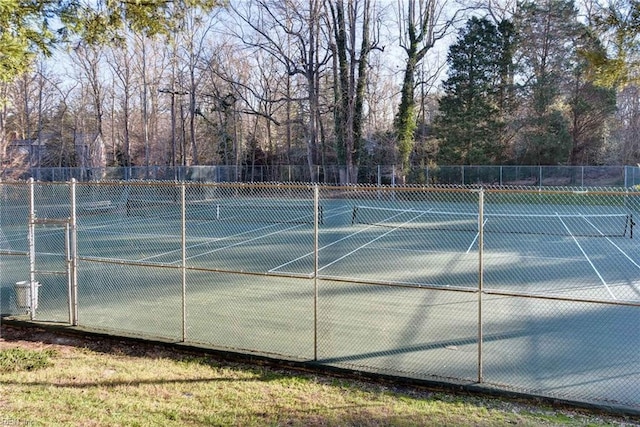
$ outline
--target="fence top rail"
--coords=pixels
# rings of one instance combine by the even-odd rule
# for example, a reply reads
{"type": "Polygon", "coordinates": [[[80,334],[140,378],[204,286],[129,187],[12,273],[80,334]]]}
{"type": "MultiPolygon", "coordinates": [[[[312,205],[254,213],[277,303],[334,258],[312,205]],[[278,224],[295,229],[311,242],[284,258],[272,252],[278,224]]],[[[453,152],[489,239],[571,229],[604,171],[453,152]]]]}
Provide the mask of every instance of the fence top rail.
{"type": "Polygon", "coordinates": [[[231,183],[223,182],[211,182],[181,181],[160,181],[146,180],[124,181],[119,180],[117,181],[97,181],[77,182],[76,185],[81,186],[97,187],[102,186],[116,186],[139,187],[179,187],[184,186],[188,188],[193,187],[201,188],[205,187],[216,188],[244,189],[248,188],[263,189],[312,189],[317,184],[311,183],[275,183],[257,183],[235,182],[231,183]]]}
{"type": "Polygon", "coordinates": [[[640,196],[640,192],[628,191],[623,191],[618,188],[598,188],[590,190],[552,189],[533,189],[524,187],[526,188],[504,188],[500,189],[496,188],[488,188],[484,190],[485,193],[498,194],[534,194],[557,195],[583,195],[587,196],[589,195],[594,196],[598,195],[615,196],[623,196],[627,195],[634,196],[640,196]]]}
{"type": "MultiPolygon", "coordinates": [[[[350,192],[362,191],[367,192],[383,191],[387,192],[391,191],[396,192],[413,192],[418,191],[422,192],[447,193],[478,193],[484,189],[477,187],[455,186],[449,186],[441,185],[437,186],[411,185],[402,186],[367,184],[336,185],[321,183],[291,183],[275,182],[267,183],[253,182],[249,183],[243,182],[232,182],[234,183],[220,182],[166,181],[151,181],[143,180],[141,181],[99,181],[77,182],[76,185],[81,186],[124,186],[147,187],[179,187],[183,185],[189,187],[205,188],[248,189],[311,189],[317,187],[323,190],[350,192]]],[[[538,192],[533,189],[528,192],[538,192]]],[[[44,182],[45,186],[50,182],[44,182]]]]}
{"type": "Polygon", "coordinates": [[[507,292],[509,291],[494,290],[490,289],[491,290],[482,290],[483,294],[488,295],[539,300],[576,302],[589,304],[600,305],[615,306],[622,307],[620,306],[640,308],[640,302],[624,300],[610,300],[584,297],[578,298],[574,298],[565,296],[551,295],[546,295],[539,293],[507,292]]]}
{"type": "MultiPolygon", "coordinates": [[[[482,192],[490,194],[527,194],[566,195],[579,196],[577,195],[630,196],[640,197],[640,189],[613,187],[564,187],[554,188],[550,187],[542,188],[525,186],[513,187],[508,187],[448,185],[389,185],[367,184],[334,185],[325,183],[283,182],[215,182],[174,181],[163,181],[141,180],[129,181],[117,180],[105,181],[75,181],[77,186],[94,187],[119,186],[126,187],[172,187],[203,188],[248,189],[286,189],[305,190],[317,187],[321,190],[341,191],[347,194],[351,192],[373,192],[377,191],[402,193],[407,192],[441,193],[477,193],[482,192]]],[[[33,181],[37,186],[65,186],[70,185],[72,181],[33,181]]],[[[30,181],[0,181],[1,186],[21,186],[30,185],[30,181]]]]}

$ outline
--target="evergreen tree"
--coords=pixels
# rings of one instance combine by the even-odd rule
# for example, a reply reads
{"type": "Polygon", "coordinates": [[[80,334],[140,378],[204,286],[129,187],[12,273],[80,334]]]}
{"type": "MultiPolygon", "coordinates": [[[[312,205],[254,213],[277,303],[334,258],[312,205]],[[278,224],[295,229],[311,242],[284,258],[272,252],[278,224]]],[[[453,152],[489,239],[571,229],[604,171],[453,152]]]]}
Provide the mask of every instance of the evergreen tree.
{"type": "MultiPolygon", "coordinates": [[[[505,151],[503,135],[505,128],[503,113],[508,104],[507,99],[510,91],[507,87],[511,78],[511,48],[510,33],[506,31],[502,32],[488,20],[474,17],[468,21],[457,42],[451,46],[448,54],[449,76],[444,83],[445,94],[440,101],[441,116],[435,122],[435,133],[440,142],[438,162],[442,164],[484,164],[504,161],[505,151]]],[[[501,27],[505,29],[510,28],[506,23],[501,27]]]]}
{"type": "Polygon", "coordinates": [[[518,48],[521,60],[522,72],[520,76],[522,101],[518,123],[520,130],[516,161],[522,164],[551,165],[568,163],[574,165],[601,162],[600,154],[607,122],[615,111],[615,94],[613,90],[596,85],[599,70],[591,60],[596,57],[603,58],[608,54],[590,29],[578,21],[578,12],[572,0],[549,0],[542,2],[523,2],[516,20],[518,33],[518,48]]]}
{"type": "Polygon", "coordinates": [[[595,56],[605,57],[607,54],[602,44],[588,28],[584,27],[583,32],[576,42],[576,58],[572,67],[573,71],[571,80],[567,90],[568,118],[570,128],[572,145],[568,161],[570,165],[599,164],[603,162],[603,147],[605,142],[607,130],[616,111],[616,89],[598,84],[600,71],[589,59],[595,56]]]}
{"type": "Polygon", "coordinates": [[[640,39],[638,35],[640,31],[640,2],[636,0],[613,0],[607,2],[597,3],[591,20],[592,28],[599,32],[602,39],[606,46],[606,50],[589,52],[588,58],[596,71],[595,81],[599,86],[614,87],[621,87],[630,84],[637,84],[640,80],[640,39]]]}
{"type": "Polygon", "coordinates": [[[1,0],[0,5],[0,81],[8,82],[20,74],[27,70],[33,59],[38,52],[50,53],[51,48],[56,38],[54,33],[49,27],[48,21],[57,10],[52,1],[1,0]]]}
{"type": "Polygon", "coordinates": [[[523,164],[544,165],[564,163],[568,160],[571,147],[570,125],[567,116],[568,107],[565,103],[567,85],[572,72],[572,63],[576,54],[575,43],[580,33],[581,28],[577,20],[577,13],[572,0],[549,0],[542,2],[525,2],[521,4],[516,20],[521,71],[521,86],[522,104],[518,126],[520,130],[516,154],[516,162],[523,164]]]}

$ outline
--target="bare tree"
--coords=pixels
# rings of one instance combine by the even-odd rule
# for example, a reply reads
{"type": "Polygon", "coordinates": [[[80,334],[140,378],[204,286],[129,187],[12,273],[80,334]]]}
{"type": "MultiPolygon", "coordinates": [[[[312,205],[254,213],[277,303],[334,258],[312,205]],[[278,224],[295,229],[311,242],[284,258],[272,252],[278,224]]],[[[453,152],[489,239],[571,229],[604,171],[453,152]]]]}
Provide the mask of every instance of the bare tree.
{"type": "Polygon", "coordinates": [[[7,98],[8,94],[8,83],[0,80],[0,160],[3,170],[4,166],[7,162],[6,156],[7,154],[7,145],[9,141],[9,137],[8,135],[9,131],[7,127],[7,120],[9,113],[9,103],[7,98]]]}
{"type": "Polygon", "coordinates": [[[188,97],[188,125],[191,153],[191,164],[198,165],[200,160],[196,126],[198,118],[202,112],[198,105],[198,95],[203,77],[201,70],[206,68],[205,58],[210,56],[207,51],[209,47],[207,42],[209,34],[217,21],[216,15],[202,16],[199,10],[191,9],[186,12],[178,37],[178,48],[177,52],[184,65],[184,89],[188,97]]]}
{"type": "Polygon", "coordinates": [[[3,161],[11,167],[15,167],[19,163],[26,163],[21,166],[35,166],[34,161],[33,144],[34,133],[37,128],[37,114],[38,74],[26,72],[11,82],[0,82],[1,93],[0,102],[0,126],[3,155],[3,161]],[[8,151],[9,145],[16,140],[25,140],[21,150],[29,150],[24,156],[20,156],[20,162],[16,162],[16,151],[8,151]]]}
{"type": "Polygon", "coordinates": [[[98,134],[102,135],[103,131],[103,118],[104,114],[103,109],[103,95],[104,89],[101,74],[104,56],[104,49],[81,42],[78,42],[74,48],[71,57],[73,62],[76,67],[77,77],[83,85],[83,91],[87,96],[92,108],[95,130],[98,134]]]}
{"type": "Polygon", "coordinates": [[[611,157],[613,161],[618,164],[635,164],[640,162],[640,88],[634,85],[628,85],[618,93],[618,109],[616,114],[617,124],[613,130],[612,134],[612,138],[618,142],[610,149],[612,150],[611,157]]]}
{"type": "Polygon", "coordinates": [[[73,137],[74,133],[73,118],[70,110],[71,98],[76,90],[76,86],[66,84],[67,82],[57,77],[53,76],[48,79],[58,93],[57,104],[51,111],[49,118],[51,131],[55,135],[55,139],[51,140],[48,147],[49,165],[58,167],[75,165],[75,150],[73,146],[73,137]],[[54,77],[57,80],[53,81],[54,77]]]}
{"type": "Polygon", "coordinates": [[[460,10],[455,10],[450,18],[447,14],[451,7],[446,0],[398,0],[398,7],[400,38],[400,45],[406,56],[400,103],[395,122],[395,127],[398,140],[398,150],[404,176],[410,168],[410,156],[413,148],[416,125],[415,98],[416,74],[420,63],[437,42],[446,37],[454,24],[460,10]]]}
{"type": "MultiPolygon", "coordinates": [[[[26,161],[26,166],[34,167],[49,165],[46,153],[48,142],[55,139],[54,131],[55,126],[53,116],[61,98],[60,83],[43,58],[33,61],[33,70],[22,75],[11,83],[3,83],[2,88],[7,91],[3,97],[4,101],[0,113],[0,122],[4,141],[2,153],[6,153],[7,144],[14,140],[21,140],[20,149],[29,151],[23,160],[26,161]],[[7,138],[9,132],[12,138],[7,138]]],[[[11,156],[15,156],[15,150],[11,150],[11,156]]]]}
{"type": "Polygon", "coordinates": [[[89,45],[81,41],[73,47],[71,58],[75,67],[77,82],[81,85],[82,97],[88,104],[88,109],[92,120],[88,121],[81,115],[77,116],[78,121],[77,128],[78,132],[74,138],[79,157],[79,166],[84,168],[88,167],[103,166],[104,158],[103,136],[104,132],[103,124],[104,114],[104,82],[101,76],[104,57],[104,49],[100,47],[89,45]]]}
{"type": "Polygon", "coordinates": [[[357,182],[357,173],[354,169],[359,163],[359,155],[362,148],[363,115],[369,66],[369,56],[373,49],[377,48],[377,29],[372,29],[372,16],[375,12],[371,0],[356,0],[347,2],[346,7],[344,0],[336,0],[330,2],[334,39],[332,46],[334,62],[334,96],[335,102],[334,123],[336,142],[336,148],[339,163],[346,165],[341,177],[341,182],[357,182]]]}
{"type": "Polygon", "coordinates": [[[238,28],[250,28],[250,32],[235,31],[235,33],[246,46],[261,50],[274,58],[291,78],[291,83],[288,87],[291,106],[289,113],[291,120],[287,120],[288,126],[293,123],[296,109],[305,130],[307,166],[312,180],[317,179],[316,166],[319,161],[319,143],[321,123],[320,98],[320,77],[329,59],[329,53],[322,43],[328,38],[323,27],[324,2],[320,0],[308,0],[304,1],[292,0],[281,1],[267,0],[254,0],[246,3],[244,8],[233,9],[240,22],[238,28]],[[296,77],[301,77],[305,95],[301,97],[295,96],[296,77]]]}
{"type": "Polygon", "coordinates": [[[513,16],[516,12],[518,7],[518,0],[476,0],[468,3],[468,6],[473,8],[479,12],[484,12],[489,19],[496,25],[505,20],[511,20],[513,16]]]}
{"type": "Polygon", "coordinates": [[[284,86],[284,78],[281,69],[274,65],[274,58],[260,50],[254,51],[255,55],[247,56],[241,47],[228,40],[217,45],[215,50],[216,54],[208,62],[209,74],[203,88],[206,92],[207,106],[214,115],[214,121],[209,120],[209,125],[219,130],[220,139],[218,145],[219,155],[223,164],[232,164],[232,158],[236,165],[243,161],[243,153],[239,150],[241,143],[237,140],[240,135],[249,135],[250,142],[244,160],[255,166],[256,156],[263,146],[268,147],[270,152],[275,152],[273,134],[273,125],[279,125],[280,121],[276,116],[284,101],[281,94],[284,86]]]}
{"type": "Polygon", "coordinates": [[[113,77],[114,93],[113,97],[114,103],[119,106],[118,110],[122,116],[119,122],[119,126],[115,126],[115,120],[112,118],[112,129],[120,128],[122,134],[112,138],[112,142],[114,159],[118,165],[126,167],[131,166],[131,120],[130,113],[132,105],[132,98],[134,87],[133,76],[132,51],[127,44],[113,47],[110,57],[107,60],[110,66],[113,77]],[[121,137],[122,139],[122,146],[115,141],[121,137]]]}
{"type": "Polygon", "coordinates": [[[73,146],[74,129],[70,125],[69,101],[76,87],[44,65],[39,65],[38,70],[38,123],[37,138],[39,142],[38,162],[40,166],[58,167],[72,165],[75,161],[76,154],[73,146]]]}

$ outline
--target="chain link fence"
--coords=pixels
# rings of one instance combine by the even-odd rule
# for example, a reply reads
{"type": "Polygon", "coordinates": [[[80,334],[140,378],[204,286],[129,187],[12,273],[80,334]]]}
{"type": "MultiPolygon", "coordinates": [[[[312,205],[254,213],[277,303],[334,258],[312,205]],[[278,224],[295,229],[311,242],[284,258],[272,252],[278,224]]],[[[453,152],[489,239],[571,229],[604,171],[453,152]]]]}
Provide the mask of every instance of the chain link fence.
{"type": "Polygon", "coordinates": [[[442,381],[640,411],[640,263],[635,226],[640,213],[640,192],[604,188],[587,191],[368,186],[110,181],[51,183],[2,182],[0,189],[1,312],[38,321],[62,322],[103,331],[168,340],[417,379],[442,381]]]}
{"type": "Polygon", "coordinates": [[[242,165],[238,166],[170,166],[87,168],[43,168],[3,169],[0,178],[4,180],[33,178],[38,181],[65,182],[75,179],[81,182],[111,180],[140,180],[206,182],[314,182],[332,185],[353,183],[395,186],[403,183],[413,185],[446,185],[461,186],[554,188],[565,187],[577,188],[586,187],[632,187],[640,184],[640,167],[622,166],[518,166],[514,165],[484,166],[446,166],[414,167],[404,176],[400,168],[392,165],[363,166],[348,168],[336,165],[315,166],[289,165],[242,165]]]}

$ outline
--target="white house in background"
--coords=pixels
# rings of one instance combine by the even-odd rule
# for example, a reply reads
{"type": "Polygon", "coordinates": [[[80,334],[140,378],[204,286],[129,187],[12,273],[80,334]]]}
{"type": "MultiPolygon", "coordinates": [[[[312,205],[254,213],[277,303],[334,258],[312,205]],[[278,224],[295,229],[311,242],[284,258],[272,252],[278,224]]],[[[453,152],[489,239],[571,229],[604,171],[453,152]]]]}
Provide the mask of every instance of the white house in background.
{"type": "MultiPolygon", "coordinates": [[[[9,142],[4,157],[4,163],[13,167],[52,167],[57,166],[51,161],[55,154],[51,153],[49,143],[52,139],[52,135],[43,135],[41,139],[15,139],[9,142]]],[[[103,138],[98,134],[75,133],[74,136],[74,143],[76,159],[76,167],[85,169],[102,168],[106,167],[106,161],[105,146],[103,138]]]]}
{"type": "Polygon", "coordinates": [[[104,140],[100,134],[74,134],[74,143],[78,167],[89,169],[100,168],[104,168],[106,165],[105,145],[104,140]]]}
{"type": "Polygon", "coordinates": [[[11,167],[37,166],[40,162],[46,149],[45,147],[46,143],[44,139],[40,141],[36,139],[18,139],[14,137],[9,142],[4,150],[3,165],[11,167]]]}

